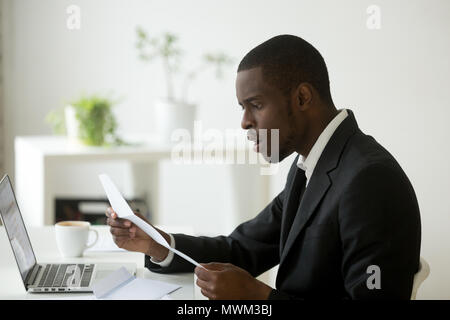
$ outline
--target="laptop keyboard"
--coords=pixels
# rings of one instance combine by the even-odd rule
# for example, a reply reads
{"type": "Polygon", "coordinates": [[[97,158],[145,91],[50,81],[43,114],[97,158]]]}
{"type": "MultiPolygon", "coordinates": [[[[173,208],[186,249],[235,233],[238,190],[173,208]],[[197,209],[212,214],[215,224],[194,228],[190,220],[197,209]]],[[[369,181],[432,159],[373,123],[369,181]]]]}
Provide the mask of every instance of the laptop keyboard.
{"type": "Polygon", "coordinates": [[[42,276],[39,282],[38,287],[88,287],[93,273],[94,264],[51,264],[46,265],[42,276]]]}

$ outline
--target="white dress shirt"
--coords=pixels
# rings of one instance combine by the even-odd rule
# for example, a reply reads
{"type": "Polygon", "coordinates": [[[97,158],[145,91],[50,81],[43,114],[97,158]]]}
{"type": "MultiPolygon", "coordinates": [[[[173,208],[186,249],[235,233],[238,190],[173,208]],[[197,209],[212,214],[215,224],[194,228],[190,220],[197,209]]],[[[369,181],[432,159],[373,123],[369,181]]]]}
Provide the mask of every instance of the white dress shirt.
{"type": "Polygon", "coordinates": [[[297,167],[305,171],[306,179],[306,186],[307,186],[312,175],[316,165],[324,149],[335,131],[342,122],[348,115],[347,109],[342,109],[333,119],[322,132],[314,144],[309,153],[306,159],[301,155],[300,155],[297,163],[297,167]]]}
{"type": "MultiPolygon", "coordinates": [[[[341,123],[348,115],[347,111],[348,110],[344,109],[338,113],[335,118],[331,121],[320,135],[315,143],[306,159],[301,155],[300,156],[297,165],[300,169],[305,170],[305,173],[307,180],[306,186],[313,173],[315,167],[323,151],[329,140],[337,128],[341,123]]],[[[169,266],[172,261],[175,254],[170,250],[168,255],[163,261],[159,262],[155,261],[152,257],[150,261],[163,267],[169,266]]],[[[175,240],[173,236],[169,233],[170,239],[170,244],[172,248],[175,248],[175,240]]]]}
{"type": "MultiPolygon", "coordinates": [[[[163,260],[159,262],[154,260],[153,257],[150,257],[150,261],[153,263],[160,265],[162,267],[166,267],[172,262],[174,254],[174,252],[169,250],[169,253],[167,257],[163,260]]],[[[172,234],[169,233],[170,239],[170,244],[171,248],[175,248],[175,240],[172,234]]]]}

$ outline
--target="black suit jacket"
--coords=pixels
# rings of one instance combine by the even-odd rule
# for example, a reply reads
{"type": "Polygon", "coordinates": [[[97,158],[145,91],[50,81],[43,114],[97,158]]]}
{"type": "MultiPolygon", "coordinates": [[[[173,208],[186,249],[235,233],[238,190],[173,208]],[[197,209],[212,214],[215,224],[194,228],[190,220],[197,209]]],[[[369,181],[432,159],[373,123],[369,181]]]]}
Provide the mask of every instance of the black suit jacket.
{"type": "MultiPolygon", "coordinates": [[[[296,167],[297,157],[291,167],[284,190],[256,217],[238,226],[229,236],[207,237],[196,237],[180,234],[174,234],[177,249],[191,256],[199,262],[228,262],[238,266],[257,276],[279,263],[276,285],[269,298],[289,299],[293,298],[306,299],[321,298],[344,299],[410,299],[414,275],[418,269],[420,254],[421,230],[419,209],[414,191],[409,180],[393,156],[372,138],[360,131],[352,112],[348,109],[349,115],[338,127],[325,147],[299,203],[299,194],[305,182],[304,172],[296,167]],[[367,282],[373,283],[371,264],[379,267],[381,288],[369,288],[367,282]]],[[[164,268],[150,262],[149,256],[145,258],[145,264],[151,271],[164,273],[193,271],[194,266],[176,255],[171,264],[164,268]]]]}

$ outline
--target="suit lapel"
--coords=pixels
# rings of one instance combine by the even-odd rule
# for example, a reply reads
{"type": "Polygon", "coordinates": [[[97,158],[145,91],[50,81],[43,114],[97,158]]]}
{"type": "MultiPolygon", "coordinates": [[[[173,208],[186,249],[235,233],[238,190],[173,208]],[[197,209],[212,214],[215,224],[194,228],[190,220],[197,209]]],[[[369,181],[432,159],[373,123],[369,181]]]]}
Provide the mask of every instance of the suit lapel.
{"type": "MultiPolygon", "coordinates": [[[[281,254],[280,264],[285,258],[292,247],[295,241],[315,212],[318,205],[325,195],[332,183],[329,173],[334,170],[337,166],[343,150],[349,138],[355,133],[358,127],[352,111],[347,109],[348,116],[335,131],[326,146],[315,168],[301,201],[300,206],[295,207],[288,201],[286,211],[286,218],[294,212],[295,216],[289,229],[288,222],[293,220],[285,219],[286,223],[282,225],[282,232],[281,238],[284,239],[287,237],[283,233],[288,232],[287,239],[281,254]]],[[[280,244],[283,246],[284,241],[280,244]]]]}

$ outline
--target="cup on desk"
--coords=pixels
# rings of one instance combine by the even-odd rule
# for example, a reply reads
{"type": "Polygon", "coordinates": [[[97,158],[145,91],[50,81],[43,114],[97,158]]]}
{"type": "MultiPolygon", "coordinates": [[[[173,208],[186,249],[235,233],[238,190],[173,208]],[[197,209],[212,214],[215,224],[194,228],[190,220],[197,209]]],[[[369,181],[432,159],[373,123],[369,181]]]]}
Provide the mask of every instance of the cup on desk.
{"type": "Polygon", "coordinates": [[[95,245],[99,238],[97,230],[91,229],[90,227],[90,223],[85,221],[62,221],[55,224],[55,231],[57,246],[60,252],[63,257],[81,257],[85,249],[89,248],[95,245]],[[95,232],[95,240],[91,244],[87,244],[89,232],[95,232]]]}

